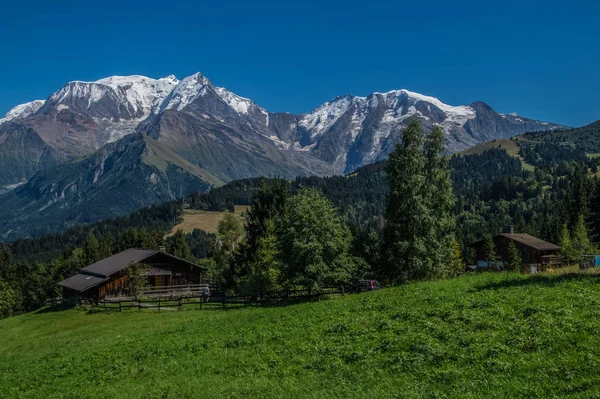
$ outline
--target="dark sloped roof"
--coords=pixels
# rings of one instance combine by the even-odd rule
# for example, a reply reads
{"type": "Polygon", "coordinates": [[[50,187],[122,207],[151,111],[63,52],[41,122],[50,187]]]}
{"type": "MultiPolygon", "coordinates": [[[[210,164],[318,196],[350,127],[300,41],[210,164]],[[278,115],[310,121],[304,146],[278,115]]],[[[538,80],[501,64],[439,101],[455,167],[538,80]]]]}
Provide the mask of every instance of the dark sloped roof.
{"type": "Polygon", "coordinates": [[[109,276],[126,268],[133,262],[140,262],[160,252],[156,250],[126,249],[128,250],[123,251],[85,267],[81,271],[82,273],[99,275],[100,276],[109,276]]]}
{"type": "Polygon", "coordinates": [[[80,274],[79,273],[58,283],[58,285],[75,290],[81,292],[85,291],[109,279],[108,277],[104,277],[93,275],[80,274]]]}
{"type": "MultiPolygon", "coordinates": [[[[110,276],[127,268],[131,263],[138,262],[143,262],[149,259],[149,262],[164,257],[183,262],[191,266],[206,269],[203,267],[181,258],[156,250],[127,249],[126,250],[85,267],[80,270],[78,274],[60,282],[58,285],[82,292],[87,290],[105,281],[109,280],[110,276]]],[[[148,270],[149,275],[171,274],[170,272],[155,267],[148,270]]]]}
{"type": "Polygon", "coordinates": [[[502,233],[500,235],[533,248],[539,250],[559,250],[560,248],[559,246],[535,237],[528,234],[518,233],[502,233]]]}

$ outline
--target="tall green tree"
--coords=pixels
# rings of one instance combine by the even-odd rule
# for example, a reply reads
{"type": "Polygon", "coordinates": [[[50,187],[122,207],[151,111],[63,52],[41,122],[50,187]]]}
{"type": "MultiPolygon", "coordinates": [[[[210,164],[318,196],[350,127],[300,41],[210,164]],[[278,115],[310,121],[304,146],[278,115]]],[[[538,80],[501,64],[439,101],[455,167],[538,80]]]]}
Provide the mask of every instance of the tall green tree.
{"type": "Polygon", "coordinates": [[[427,191],[426,202],[429,208],[429,215],[426,228],[428,233],[426,238],[432,276],[448,274],[445,265],[449,260],[462,263],[462,256],[457,257],[456,249],[461,252],[455,237],[456,221],[454,213],[455,200],[450,172],[448,165],[448,159],[445,153],[445,140],[443,131],[440,126],[435,126],[431,132],[425,136],[424,151],[426,160],[425,167],[425,183],[424,187],[427,191]]]}
{"type": "Polygon", "coordinates": [[[316,188],[304,188],[289,200],[286,212],[282,222],[281,235],[281,246],[283,265],[283,276],[288,286],[300,285],[310,290],[317,290],[323,287],[350,284],[354,270],[354,264],[350,252],[352,237],[349,229],[343,222],[330,201],[316,188]]]}
{"type": "Polygon", "coordinates": [[[285,211],[290,195],[290,184],[287,180],[281,179],[262,179],[258,188],[252,199],[252,202],[246,217],[246,243],[251,258],[257,249],[257,243],[261,236],[267,233],[267,229],[275,226],[285,211]]]}
{"type": "Polygon", "coordinates": [[[419,120],[412,120],[404,130],[402,144],[398,144],[389,159],[387,169],[389,189],[386,212],[386,225],[384,230],[383,257],[385,261],[382,273],[392,282],[402,282],[414,279],[429,278],[448,274],[448,263],[454,256],[452,247],[456,226],[454,208],[456,203],[444,145],[444,135],[441,127],[437,126],[425,137],[419,120]]]}
{"type": "Polygon", "coordinates": [[[426,187],[425,165],[427,161],[423,149],[424,138],[422,129],[419,121],[413,118],[404,130],[402,144],[396,144],[395,149],[390,155],[387,167],[387,172],[389,191],[385,215],[386,223],[384,230],[382,255],[384,260],[382,274],[389,282],[401,282],[430,276],[432,267],[427,245],[431,233],[429,229],[431,218],[428,203],[429,191],[426,187]]]}
{"type": "Polygon", "coordinates": [[[278,237],[281,218],[285,212],[290,193],[290,183],[283,179],[261,179],[259,186],[253,196],[251,204],[247,213],[245,227],[245,239],[239,246],[235,257],[236,273],[243,281],[243,292],[257,294],[277,288],[280,270],[280,254],[278,248],[278,237]]]}

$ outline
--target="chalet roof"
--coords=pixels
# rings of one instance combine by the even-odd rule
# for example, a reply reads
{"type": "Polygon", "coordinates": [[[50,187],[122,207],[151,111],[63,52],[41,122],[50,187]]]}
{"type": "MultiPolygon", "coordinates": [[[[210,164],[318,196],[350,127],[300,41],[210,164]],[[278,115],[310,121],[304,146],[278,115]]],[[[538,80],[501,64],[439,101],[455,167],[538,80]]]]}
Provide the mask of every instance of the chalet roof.
{"type": "Polygon", "coordinates": [[[101,260],[83,268],[79,271],[86,274],[92,274],[102,276],[109,276],[126,268],[133,262],[141,262],[160,251],[154,250],[147,250],[135,249],[131,248],[101,260]]]}
{"type": "MultiPolygon", "coordinates": [[[[533,236],[528,234],[520,233],[501,233],[493,237],[495,239],[499,237],[504,237],[514,241],[530,247],[540,251],[555,251],[560,249],[560,247],[556,245],[533,236]]],[[[470,244],[471,246],[478,245],[484,242],[486,240],[480,240],[470,244]]]]}
{"type": "Polygon", "coordinates": [[[559,250],[560,248],[559,246],[530,235],[521,233],[502,233],[498,236],[503,236],[512,240],[523,244],[538,250],[559,250]]]}
{"type": "MultiPolygon", "coordinates": [[[[131,263],[158,260],[160,259],[165,264],[165,258],[185,263],[191,266],[206,269],[203,267],[186,260],[167,253],[156,250],[144,250],[131,248],[101,260],[83,268],[77,274],[58,283],[58,285],[81,292],[85,291],[97,285],[110,279],[110,276],[127,268],[131,263]]],[[[147,272],[151,275],[162,275],[171,273],[155,267],[151,267],[147,272]]]]}
{"type": "Polygon", "coordinates": [[[58,283],[58,285],[75,290],[81,292],[85,291],[103,282],[109,280],[109,277],[104,277],[92,275],[81,274],[77,274],[73,276],[62,281],[58,283]]]}

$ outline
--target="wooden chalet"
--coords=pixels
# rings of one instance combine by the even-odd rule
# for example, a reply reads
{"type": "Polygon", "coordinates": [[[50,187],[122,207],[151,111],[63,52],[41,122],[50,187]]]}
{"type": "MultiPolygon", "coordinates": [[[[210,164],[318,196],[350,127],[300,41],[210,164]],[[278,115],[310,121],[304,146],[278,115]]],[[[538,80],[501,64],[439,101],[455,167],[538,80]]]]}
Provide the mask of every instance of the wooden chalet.
{"type": "MultiPolygon", "coordinates": [[[[560,247],[556,245],[527,234],[521,233],[515,233],[509,228],[506,233],[501,233],[493,237],[495,245],[495,251],[502,263],[508,262],[508,248],[511,242],[515,244],[521,255],[524,268],[524,271],[534,273],[542,269],[549,264],[561,263],[561,258],[559,255],[560,247]]],[[[478,267],[487,267],[485,248],[485,240],[481,240],[469,245],[475,250],[477,263],[478,267]]]]}
{"type": "Polygon", "coordinates": [[[145,271],[150,287],[162,287],[201,284],[204,268],[196,264],[169,254],[162,250],[128,249],[92,264],[81,269],[77,274],[58,283],[63,289],[63,298],[100,299],[107,297],[127,295],[126,282],[126,268],[133,263],[142,263],[148,266],[145,271]]]}

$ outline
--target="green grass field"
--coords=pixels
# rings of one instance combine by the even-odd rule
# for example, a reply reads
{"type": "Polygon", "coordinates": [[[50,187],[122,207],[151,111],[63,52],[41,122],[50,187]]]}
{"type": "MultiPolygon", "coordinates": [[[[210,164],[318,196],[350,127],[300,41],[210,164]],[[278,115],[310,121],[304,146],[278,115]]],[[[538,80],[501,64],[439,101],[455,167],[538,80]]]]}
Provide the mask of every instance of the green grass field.
{"type": "MultiPolygon", "coordinates": [[[[175,234],[177,230],[181,230],[185,233],[192,233],[194,229],[199,229],[211,233],[216,233],[218,228],[219,223],[223,218],[226,212],[208,211],[187,209],[182,212],[182,221],[172,228],[171,232],[166,236],[171,236],[175,234]]],[[[235,205],[234,214],[238,216],[241,222],[243,223],[245,214],[247,213],[249,206],[239,205],[235,205]]]]}
{"type": "Polygon", "coordinates": [[[4,398],[300,398],[588,398],[600,396],[600,279],[599,275],[526,276],[510,274],[478,274],[452,280],[417,283],[372,293],[332,298],[320,302],[270,308],[246,308],[160,312],[89,313],[83,310],[32,313],[0,321],[0,396],[4,398]]]}

